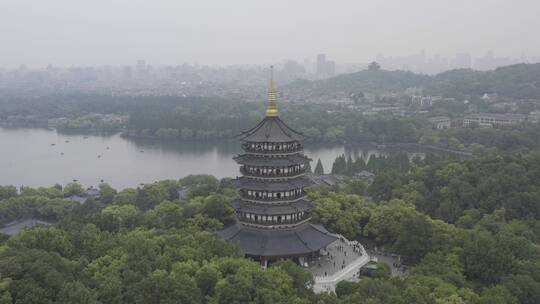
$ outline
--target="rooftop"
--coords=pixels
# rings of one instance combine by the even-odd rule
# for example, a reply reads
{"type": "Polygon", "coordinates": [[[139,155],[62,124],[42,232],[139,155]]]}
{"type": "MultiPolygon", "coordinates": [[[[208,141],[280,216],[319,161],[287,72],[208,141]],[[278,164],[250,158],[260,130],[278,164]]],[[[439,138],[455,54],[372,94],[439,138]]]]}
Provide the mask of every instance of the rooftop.
{"type": "Polygon", "coordinates": [[[37,226],[46,226],[50,225],[50,223],[33,218],[29,218],[31,219],[26,219],[22,220],[14,221],[7,224],[2,228],[0,230],[1,233],[9,235],[14,235],[18,233],[22,230],[26,228],[31,228],[37,226]]]}
{"type": "Polygon", "coordinates": [[[279,117],[265,117],[258,125],[251,129],[247,131],[242,132],[240,136],[241,140],[247,142],[287,142],[302,141],[306,139],[304,135],[300,133],[295,131],[284,123],[279,117]]]}
{"type": "Polygon", "coordinates": [[[341,184],[345,181],[345,177],[341,175],[333,174],[315,174],[311,173],[306,175],[313,183],[319,186],[337,186],[341,184]]]}
{"type": "Polygon", "coordinates": [[[84,197],[76,195],[73,195],[69,197],[69,201],[70,200],[74,202],[76,202],[80,204],[84,204],[88,199],[90,197],[84,197]]]}
{"type": "Polygon", "coordinates": [[[101,196],[101,194],[100,190],[92,187],[89,187],[85,192],[86,195],[90,197],[94,197],[97,198],[101,196]]]}
{"type": "Polygon", "coordinates": [[[260,256],[271,257],[280,257],[303,256],[307,255],[320,249],[335,241],[338,237],[326,230],[323,226],[307,223],[291,229],[273,230],[262,230],[243,226],[237,223],[226,228],[218,232],[223,238],[232,242],[238,242],[247,255],[258,257],[260,256]]]}
{"type": "Polygon", "coordinates": [[[449,121],[450,119],[449,117],[445,116],[435,116],[437,117],[432,117],[428,119],[430,123],[431,122],[433,123],[436,122],[445,121],[449,121]]]}
{"type": "Polygon", "coordinates": [[[494,119],[500,119],[505,120],[509,119],[516,120],[523,120],[525,119],[525,115],[519,114],[512,114],[508,113],[504,114],[494,113],[473,113],[475,114],[470,114],[466,116],[465,115],[465,119],[489,118],[494,119]]]}
{"type": "Polygon", "coordinates": [[[363,178],[374,178],[375,176],[375,174],[371,172],[364,170],[361,171],[355,174],[356,177],[363,178]]]}

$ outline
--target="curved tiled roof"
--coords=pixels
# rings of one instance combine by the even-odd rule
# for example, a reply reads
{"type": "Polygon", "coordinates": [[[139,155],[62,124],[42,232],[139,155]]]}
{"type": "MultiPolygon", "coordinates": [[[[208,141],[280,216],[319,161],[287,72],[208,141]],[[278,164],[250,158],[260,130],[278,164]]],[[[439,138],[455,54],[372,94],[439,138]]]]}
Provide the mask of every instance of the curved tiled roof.
{"type": "Polygon", "coordinates": [[[319,250],[323,248],[337,239],[338,237],[328,232],[323,226],[307,223],[291,229],[281,230],[264,230],[247,227],[242,227],[241,224],[234,224],[218,232],[219,235],[225,239],[232,242],[238,242],[247,255],[255,257],[263,256],[268,257],[280,257],[303,256],[319,250]]]}
{"type": "Polygon", "coordinates": [[[251,129],[247,131],[242,132],[240,139],[247,142],[285,142],[302,141],[306,139],[306,136],[294,130],[288,126],[278,117],[265,117],[258,125],[251,129]]]}

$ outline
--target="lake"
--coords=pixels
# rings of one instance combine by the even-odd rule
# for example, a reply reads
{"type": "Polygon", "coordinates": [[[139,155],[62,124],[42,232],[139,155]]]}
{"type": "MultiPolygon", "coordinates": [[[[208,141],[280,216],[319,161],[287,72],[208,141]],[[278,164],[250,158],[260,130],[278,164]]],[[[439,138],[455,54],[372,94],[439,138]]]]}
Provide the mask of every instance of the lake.
{"type": "MultiPolygon", "coordinates": [[[[178,179],[190,174],[210,174],[219,178],[239,176],[239,166],[232,160],[233,156],[241,152],[239,141],[215,142],[161,142],[125,139],[118,135],[108,136],[90,136],[60,134],[53,130],[35,129],[10,129],[0,128],[0,185],[31,186],[51,186],[57,183],[63,185],[75,179],[86,187],[98,185],[101,180],[118,189],[137,186],[142,183],[147,183],[167,179],[178,179]]],[[[366,159],[372,154],[387,153],[373,147],[364,147],[346,148],[342,145],[311,145],[307,143],[304,152],[313,159],[312,167],[315,167],[317,159],[321,159],[326,172],[330,171],[334,159],[341,154],[357,156],[361,155],[366,159]]]]}

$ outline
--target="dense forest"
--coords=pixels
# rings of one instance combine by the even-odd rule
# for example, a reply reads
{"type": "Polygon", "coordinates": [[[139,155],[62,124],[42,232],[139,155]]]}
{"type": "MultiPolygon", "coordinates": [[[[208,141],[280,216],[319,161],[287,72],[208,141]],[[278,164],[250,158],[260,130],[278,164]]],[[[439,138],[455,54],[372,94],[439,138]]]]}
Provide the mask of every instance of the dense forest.
{"type": "Polygon", "coordinates": [[[84,190],[79,184],[32,189],[8,186],[0,187],[0,224],[32,216],[55,224],[29,229],[11,237],[3,235],[0,239],[0,303],[310,303],[480,303],[540,303],[540,253],[538,245],[540,238],[540,153],[505,156],[494,153],[461,161],[432,157],[408,163],[401,157],[372,159],[363,165],[379,168],[372,184],[353,181],[341,188],[314,188],[309,192],[316,206],[313,212],[314,220],[327,226],[330,230],[361,241],[369,248],[377,247],[400,254],[413,269],[407,279],[392,278],[384,271],[355,283],[341,282],[335,293],[313,294],[310,289],[313,279],[298,266],[289,262],[276,263],[264,272],[256,262],[244,259],[240,249],[219,239],[213,232],[233,221],[233,211],[228,202],[236,196],[231,179],[218,180],[210,176],[189,176],[178,181],[168,180],[118,192],[105,184],[100,185],[101,197],[81,204],[65,199],[84,190]],[[177,189],[182,186],[190,186],[187,199],[179,199],[177,189]]]}
{"type": "MultiPolygon", "coordinates": [[[[50,119],[64,117],[71,119],[70,123],[65,126],[74,131],[89,131],[96,130],[111,131],[111,127],[108,123],[99,125],[96,116],[91,113],[107,113],[129,115],[130,119],[124,130],[127,136],[169,139],[198,140],[231,138],[256,124],[262,117],[265,106],[263,102],[253,103],[198,97],[115,97],[99,95],[75,96],[53,96],[41,97],[34,99],[14,99],[0,100],[0,121],[14,120],[25,126],[47,126],[50,119]]],[[[428,124],[426,119],[395,119],[390,116],[377,118],[363,118],[361,113],[345,111],[338,106],[303,103],[284,103],[279,106],[282,118],[295,128],[307,134],[313,141],[334,142],[342,142],[347,140],[374,141],[386,136],[388,141],[414,142],[418,139],[417,129],[428,124]],[[362,127],[362,138],[357,134],[345,133],[350,131],[357,132],[357,127],[362,127]]]]}
{"type": "MultiPolygon", "coordinates": [[[[65,117],[69,120],[61,120],[52,125],[57,127],[60,132],[122,132],[129,137],[142,137],[166,140],[206,140],[229,139],[255,125],[262,117],[264,102],[253,103],[207,98],[185,97],[115,97],[99,95],[67,96],[62,95],[18,100],[0,100],[0,122],[16,121],[15,126],[50,126],[49,121],[54,118],[65,117]],[[103,121],[100,116],[92,113],[108,113],[120,115],[129,115],[130,119],[125,125],[103,121]]],[[[358,143],[417,143],[451,149],[483,153],[490,148],[508,152],[533,150],[540,146],[540,127],[536,125],[525,125],[509,129],[470,129],[458,128],[447,130],[433,130],[426,117],[422,116],[406,117],[397,117],[390,115],[363,116],[360,112],[346,110],[337,105],[329,105],[302,103],[284,103],[280,105],[281,117],[294,128],[306,134],[310,140],[316,142],[353,144],[358,143]]],[[[455,110],[437,106],[433,111],[444,111],[438,114],[444,114],[449,111],[455,114],[455,110]]]]}

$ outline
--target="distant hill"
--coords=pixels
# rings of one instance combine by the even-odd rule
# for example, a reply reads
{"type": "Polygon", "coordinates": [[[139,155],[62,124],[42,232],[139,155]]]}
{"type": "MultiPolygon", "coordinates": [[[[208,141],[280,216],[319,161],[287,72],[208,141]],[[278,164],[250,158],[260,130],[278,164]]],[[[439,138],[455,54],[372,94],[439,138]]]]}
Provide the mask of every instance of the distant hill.
{"type": "Polygon", "coordinates": [[[401,91],[411,87],[423,87],[428,84],[431,80],[430,76],[415,73],[407,71],[388,71],[384,70],[376,71],[371,71],[366,70],[355,73],[341,75],[328,79],[315,81],[301,80],[294,81],[284,88],[284,91],[295,93],[310,92],[315,95],[322,94],[340,94],[344,92],[349,93],[361,92],[374,94],[392,91],[401,91]]]}
{"type": "Polygon", "coordinates": [[[491,94],[496,93],[502,96],[518,98],[540,98],[540,64],[518,64],[499,68],[489,71],[477,71],[469,69],[452,70],[432,76],[404,71],[388,71],[384,70],[374,71],[366,70],[350,74],[341,75],[328,79],[316,81],[298,80],[285,87],[284,91],[293,96],[304,95],[309,96],[358,93],[359,92],[377,94],[388,92],[399,92],[411,87],[423,87],[426,93],[436,95],[442,95],[446,97],[462,97],[468,95],[481,95],[485,93],[491,94]]]}
{"type": "Polygon", "coordinates": [[[447,71],[434,76],[434,80],[425,88],[428,93],[448,96],[463,95],[480,95],[486,93],[492,94],[496,93],[501,96],[517,98],[523,98],[540,99],[540,64],[518,64],[499,68],[489,71],[476,71],[468,69],[447,71]]]}

